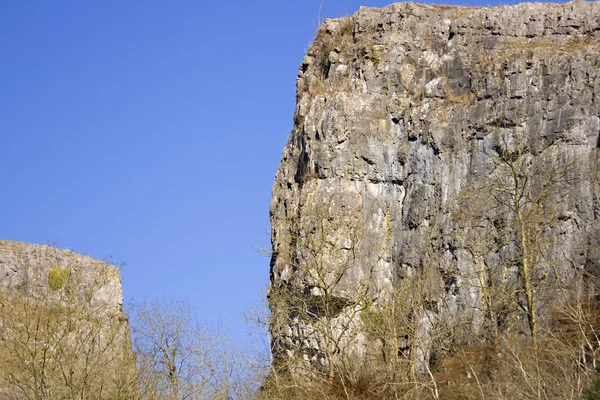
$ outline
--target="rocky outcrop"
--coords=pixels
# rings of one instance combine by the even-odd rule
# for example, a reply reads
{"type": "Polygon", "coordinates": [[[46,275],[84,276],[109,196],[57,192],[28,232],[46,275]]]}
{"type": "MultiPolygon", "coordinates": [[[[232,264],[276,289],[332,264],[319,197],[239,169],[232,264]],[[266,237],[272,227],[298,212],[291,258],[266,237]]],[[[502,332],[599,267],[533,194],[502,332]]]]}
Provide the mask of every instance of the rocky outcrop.
{"type": "Polygon", "coordinates": [[[600,3],[574,2],[563,4],[526,3],[508,7],[454,7],[398,3],[379,9],[362,7],[354,16],[324,22],[302,63],[298,72],[295,123],[277,172],[271,205],[272,243],[270,302],[272,313],[273,352],[277,360],[298,355],[314,363],[326,365],[328,356],[349,350],[364,355],[370,342],[362,321],[366,309],[387,303],[407,280],[421,279],[420,292],[423,310],[417,328],[424,338],[437,320],[476,334],[485,330],[486,301],[496,310],[493,325],[528,334],[528,313],[514,311],[507,303],[527,309],[523,275],[529,245],[534,269],[527,272],[541,334],[550,327],[550,313],[559,288],[585,287],[585,273],[597,273],[600,205],[597,186],[600,131],[600,3]],[[512,203],[528,209],[531,234],[523,242],[512,203]],[[334,352],[327,350],[327,335],[336,339],[334,352]],[[324,320],[333,330],[318,331],[324,320]],[[336,306],[326,310],[325,303],[336,306]]]}
{"type": "Polygon", "coordinates": [[[135,398],[137,385],[135,363],[127,321],[122,311],[123,298],[120,274],[117,267],[73,252],[52,247],[0,240],[0,393],[13,398],[69,398],[73,396],[84,398],[135,398]]]}
{"type": "Polygon", "coordinates": [[[123,302],[122,287],[119,269],[103,261],[96,260],[88,256],[78,254],[68,249],[60,249],[46,245],[38,245],[0,240],[0,273],[2,277],[0,285],[4,291],[17,291],[33,298],[37,292],[45,292],[54,293],[57,304],[61,299],[62,290],[72,284],[72,301],[84,301],[89,303],[93,309],[101,309],[111,315],[120,313],[123,318],[122,311],[123,302]],[[66,269],[64,286],[53,291],[50,287],[52,272],[61,269],[66,269]]]}

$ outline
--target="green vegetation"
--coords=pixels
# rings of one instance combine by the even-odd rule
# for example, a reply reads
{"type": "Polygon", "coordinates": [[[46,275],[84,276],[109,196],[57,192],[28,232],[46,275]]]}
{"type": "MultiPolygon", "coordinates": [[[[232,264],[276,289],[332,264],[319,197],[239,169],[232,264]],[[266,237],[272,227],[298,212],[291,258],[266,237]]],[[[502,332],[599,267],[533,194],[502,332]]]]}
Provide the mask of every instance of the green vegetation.
{"type": "Polygon", "coordinates": [[[354,31],[354,22],[353,17],[349,16],[347,17],[341,18],[342,23],[342,27],[341,32],[343,36],[352,36],[354,31]]]}
{"type": "Polygon", "coordinates": [[[590,388],[584,392],[583,400],[600,400],[600,378],[597,378],[591,388],[590,388]]]}
{"type": "Polygon", "coordinates": [[[70,275],[70,271],[68,266],[62,267],[58,266],[51,268],[48,274],[48,284],[51,290],[55,291],[64,288],[68,280],[70,275]]]}

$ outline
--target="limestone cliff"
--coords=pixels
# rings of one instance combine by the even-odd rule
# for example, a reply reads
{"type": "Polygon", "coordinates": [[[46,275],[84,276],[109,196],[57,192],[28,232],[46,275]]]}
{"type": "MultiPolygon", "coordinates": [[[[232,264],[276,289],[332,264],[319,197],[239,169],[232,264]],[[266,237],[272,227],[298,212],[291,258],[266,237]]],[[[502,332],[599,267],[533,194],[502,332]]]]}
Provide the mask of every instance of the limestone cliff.
{"type": "Polygon", "coordinates": [[[117,267],[70,251],[46,246],[0,240],[0,394],[14,398],[136,398],[136,384],[135,363],[127,321],[122,311],[123,298],[120,274],[117,267]]]}
{"type": "MultiPolygon", "coordinates": [[[[398,297],[399,287],[418,294],[422,308],[415,328],[424,339],[433,326],[443,320],[455,336],[460,330],[483,335],[487,329],[504,329],[530,334],[528,327],[538,324],[542,337],[550,328],[550,313],[562,289],[592,290],[584,277],[599,270],[599,234],[598,149],[600,145],[600,2],[573,2],[564,4],[527,3],[508,7],[453,7],[398,3],[379,9],[362,7],[354,16],[324,22],[299,69],[294,127],[282,156],[274,185],[271,206],[272,246],[270,301],[272,320],[273,355],[278,359],[296,356],[324,365],[339,352],[367,354],[370,340],[364,325],[364,313],[398,297]],[[537,319],[531,325],[527,292],[537,319]],[[486,311],[494,318],[486,326],[486,311]]],[[[421,342],[420,357],[427,357],[432,337],[421,342]]]]}

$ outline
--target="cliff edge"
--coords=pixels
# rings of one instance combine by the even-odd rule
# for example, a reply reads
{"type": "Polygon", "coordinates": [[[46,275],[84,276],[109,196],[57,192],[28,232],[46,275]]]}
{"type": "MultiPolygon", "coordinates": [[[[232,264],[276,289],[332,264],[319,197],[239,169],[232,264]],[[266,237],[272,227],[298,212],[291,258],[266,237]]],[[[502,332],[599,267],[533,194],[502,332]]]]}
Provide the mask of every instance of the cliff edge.
{"type": "Polygon", "coordinates": [[[600,269],[600,192],[599,188],[600,108],[600,2],[574,2],[563,4],[527,3],[505,7],[457,7],[399,3],[380,9],[362,7],[354,16],[325,21],[299,68],[294,126],[276,174],[270,211],[273,249],[270,292],[272,350],[276,365],[299,359],[335,378],[342,358],[366,359],[406,356],[425,369],[433,356],[459,345],[495,341],[508,332],[532,339],[535,345],[553,333],[556,321],[552,316],[563,300],[595,295],[595,279],[600,269]],[[398,319],[387,328],[385,314],[398,319]]]}

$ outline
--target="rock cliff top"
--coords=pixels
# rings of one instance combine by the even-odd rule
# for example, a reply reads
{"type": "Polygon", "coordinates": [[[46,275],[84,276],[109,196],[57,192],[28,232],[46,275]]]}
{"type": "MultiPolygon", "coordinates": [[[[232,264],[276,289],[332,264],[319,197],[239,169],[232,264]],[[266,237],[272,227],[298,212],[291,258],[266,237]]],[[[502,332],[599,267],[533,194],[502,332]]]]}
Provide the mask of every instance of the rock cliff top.
{"type": "Polygon", "coordinates": [[[106,314],[122,313],[123,299],[120,273],[117,267],[67,249],[60,249],[46,245],[40,245],[9,241],[0,239],[0,288],[22,292],[26,290],[31,296],[38,292],[55,292],[58,299],[60,290],[52,290],[49,286],[54,271],[59,274],[60,270],[69,271],[64,284],[67,288],[69,278],[73,286],[74,295],[81,296],[72,300],[88,301],[93,305],[99,305],[106,314]]]}

